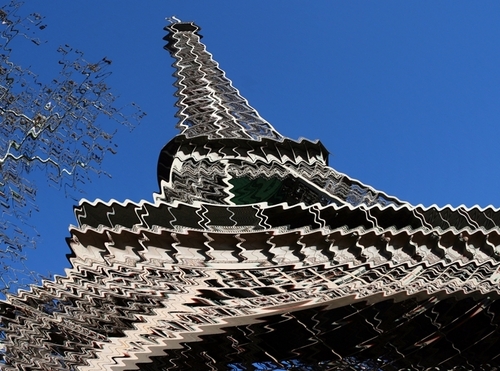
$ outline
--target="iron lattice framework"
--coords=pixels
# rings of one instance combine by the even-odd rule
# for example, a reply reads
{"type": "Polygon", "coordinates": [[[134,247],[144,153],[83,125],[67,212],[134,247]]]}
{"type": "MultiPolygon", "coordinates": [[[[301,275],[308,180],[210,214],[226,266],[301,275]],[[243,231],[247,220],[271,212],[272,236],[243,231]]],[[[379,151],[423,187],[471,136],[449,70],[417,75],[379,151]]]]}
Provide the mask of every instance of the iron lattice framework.
{"type": "Polygon", "coordinates": [[[82,201],[74,210],[79,224],[71,229],[72,268],[63,276],[11,297],[0,305],[4,339],[4,369],[57,370],[146,370],[215,369],[390,370],[464,369],[469,370],[492,370],[500,364],[498,301],[500,272],[500,211],[493,208],[415,207],[363,184],[328,167],[326,148],[319,142],[294,141],[280,135],[269,123],[262,119],[232,85],[200,41],[198,25],[178,22],[167,27],[167,49],[174,58],[181,134],[169,142],[160,153],[158,175],[160,190],[153,202],[82,201]]]}

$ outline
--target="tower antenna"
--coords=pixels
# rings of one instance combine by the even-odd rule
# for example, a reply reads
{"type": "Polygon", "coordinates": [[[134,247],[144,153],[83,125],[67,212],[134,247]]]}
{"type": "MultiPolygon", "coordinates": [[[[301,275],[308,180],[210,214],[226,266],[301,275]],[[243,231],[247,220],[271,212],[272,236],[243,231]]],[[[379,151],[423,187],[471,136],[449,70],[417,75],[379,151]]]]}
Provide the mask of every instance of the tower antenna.
{"type": "Polygon", "coordinates": [[[182,21],[174,15],[172,16],[164,18],[169,22],[171,23],[169,24],[179,23],[182,21]]]}

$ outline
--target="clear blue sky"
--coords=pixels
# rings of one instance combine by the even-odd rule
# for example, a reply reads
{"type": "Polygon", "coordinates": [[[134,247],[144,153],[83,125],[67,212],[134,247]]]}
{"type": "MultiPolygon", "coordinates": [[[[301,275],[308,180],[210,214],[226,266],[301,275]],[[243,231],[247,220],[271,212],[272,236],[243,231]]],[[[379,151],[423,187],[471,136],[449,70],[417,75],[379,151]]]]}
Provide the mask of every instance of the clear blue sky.
{"type": "MultiPolygon", "coordinates": [[[[114,176],[97,178],[86,187],[86,199],[152,200],[152,193],[158,190],[156,180],[156,161],[160,149],[176,134],[172,60],[163,47],[165,17],[175,15],[185,21],[194,21],[201,26],[205,44],[243,96],[283,135],[293,138],[320,139],[331,153],[330,166],[378,189],[414,204],[500,206],[499,179],[500,145],[500,1],[319,1],[315,2],[293,1],[178,1],[150,0],[143,2],[129,0],[111,1],[94,0],[78,1],[51,0],[46,2],[27,1],[24,7],[45,15],[48,27],[39,35],[50,42],[44,48],[50,55],[61,44],[68,44],[83,51],[87,60],[96,61],[105,56],[113,61],[108,83],[124,103],[135,101],[149,114],[132,133],[124,130],[117,134],[118,154],[107,158],[102,167],[114,176]]],[[[69,224],[75,224],[71,201],[58,192],[39,185],[40,212],[34,219],[43,240],[37,250],[29,253],[28,266],[42,273],[48,270],[61,273],[68,264],[64,256],[69,250],[64,242],[69,224]]],[[[50,80],[51,58],[26,54],[26,65],[50,80]]]]}

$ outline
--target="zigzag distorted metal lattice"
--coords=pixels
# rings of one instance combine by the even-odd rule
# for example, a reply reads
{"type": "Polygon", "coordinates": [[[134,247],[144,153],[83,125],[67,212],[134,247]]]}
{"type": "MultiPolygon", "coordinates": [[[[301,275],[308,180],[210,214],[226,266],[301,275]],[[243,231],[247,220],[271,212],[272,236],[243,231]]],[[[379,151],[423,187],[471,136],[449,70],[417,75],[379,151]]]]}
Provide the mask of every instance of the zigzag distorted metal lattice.
{"type": "Polygon", "coordinates": [[[0,304],[4,338],[4,369],[75,370],[179,370],[183,369],[288,370],[492,370],[500,366],[499,298],[500,262],[500,210],[492,207],[427,207],[410,205],[328,167],[328,153],[320,142],[294,141],[279,135],[237,92],[200,41],[199,27],[192,23],[175,22],[167,27],[167,48],[175,59],[177,93],[181,133],[162,149],[158,163],[159,192],[152,202],[81,201],[74,211],[79,225],[71,229],[72,268],[64,275],[11,296],[0,304]]]}

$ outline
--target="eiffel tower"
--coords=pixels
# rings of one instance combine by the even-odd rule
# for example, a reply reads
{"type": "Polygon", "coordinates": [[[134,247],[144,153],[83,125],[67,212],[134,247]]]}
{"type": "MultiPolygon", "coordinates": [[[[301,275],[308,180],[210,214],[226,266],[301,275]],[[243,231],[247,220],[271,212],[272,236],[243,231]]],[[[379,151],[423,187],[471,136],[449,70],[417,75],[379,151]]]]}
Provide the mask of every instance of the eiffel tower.
{"type": "Polygon", "coordinates": [[[70,229],[71,266],[64,275],[8,297],[0,306],[2,333],[2,370],[426,370],[492,370],[500,368],[499,345],[500,211],[492,207],[416,207],[329,168],[327,150],[320,141],[293,140],[283,136],[247,103],[201,42],[200,29],[195,23],[175,21],[167,27],[166,48],[174,59],[179,134],[160,151],[157,174],[160,190],[151,202],[83,201],[74,209],[78,225],[70,229]]]}

